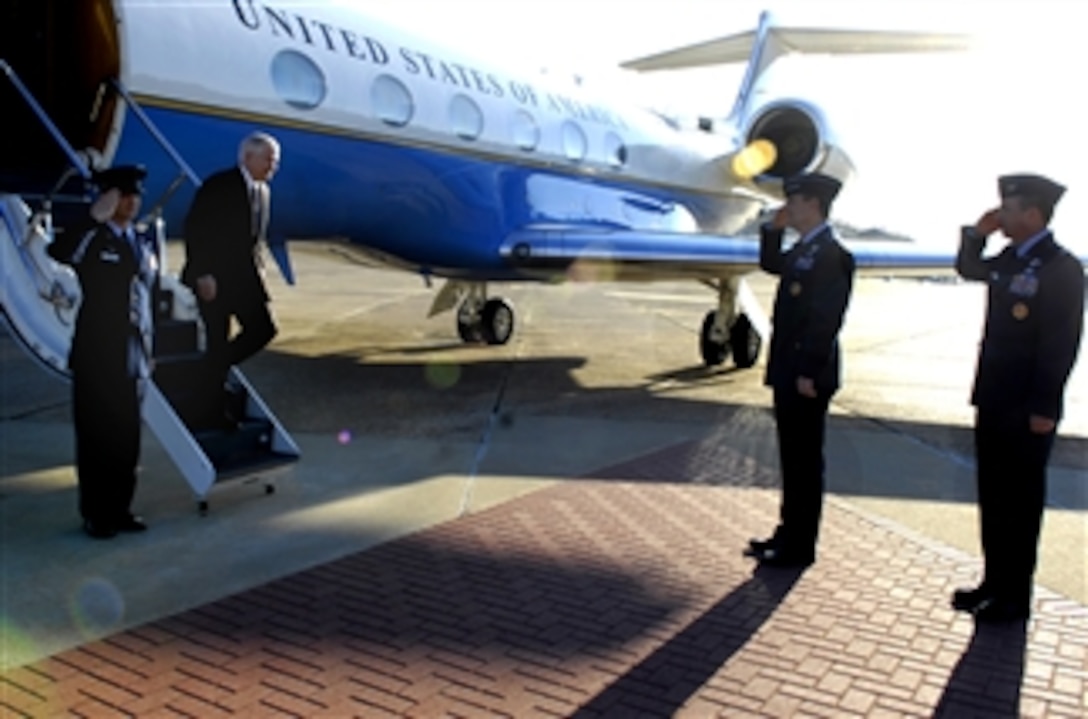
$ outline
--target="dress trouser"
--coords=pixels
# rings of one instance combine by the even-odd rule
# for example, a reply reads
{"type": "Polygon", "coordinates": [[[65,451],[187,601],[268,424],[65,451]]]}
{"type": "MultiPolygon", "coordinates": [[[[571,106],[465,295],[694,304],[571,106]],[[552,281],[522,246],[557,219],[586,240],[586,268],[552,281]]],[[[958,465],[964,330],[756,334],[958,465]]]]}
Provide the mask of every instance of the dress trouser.
{"type": "Polygon", "coordinates": [[[1024,605],[1030,602],[1032,582],[1037,560],[1037,548],[1046,494],[1046,467],[1056,433],[1038,434],[1030,432],[1028,414],[1023,411],[980,410],[976,413],[975,436],[977,467],[977,482],[982,548],[984,559],[984,585],[1001,597],[1024,605]]]}
{"type": "Polygon", "coordinates": [[[76,444],[76,462],[81,516],[86,520],[103,525],[113,524],[128,517],[135,492],[141,428],[138,380],[121,373],[108,373],[74,370],[72,379],[73,409],[76,444]]]}
{"type": "Polygon", "coordinates": [[[224,378],[230,366],[239,364],[264,348],[276,336],[276,328],[268,309],[267,302],[257,300],[247,303],[230,303],[217,297],[212,303],[200,301],[200,309],[206,332],[206,349],[209,360],[222,371],[224,378]],[[236,318],[242,330],[233,338],[229,339],[230,320],[232,316],[236,318]]]}
{"type": "Polygon", "coordinates": [[[815,556],[823,500],[825,463],[823,450],[827,412],[831,396],[822,394],[815,398],[807,398],[798,393],[795,387],[776,387],[774,389],[774,410],[778,437],[782,485],[779,526],[775,532],[775,539],[788,551],[815,556]]]}
{"type": "Polygon", "coordinates": [[[205,330],[206,348],[201,394],[202,398],[198,401],[199,413],[203,420],[213,425],[223,420],[226,414],[227,403],[224,388],[231,366],[239,364],[261,350],[275,337],[276,329],[265,301],[259,298],[248,304],[236,308],[221,295],[211,302],[200,301],[199,306],[205,330]],[[233,338],[229,338],[231,316],[237,318],[241,331],[233,338]]]}

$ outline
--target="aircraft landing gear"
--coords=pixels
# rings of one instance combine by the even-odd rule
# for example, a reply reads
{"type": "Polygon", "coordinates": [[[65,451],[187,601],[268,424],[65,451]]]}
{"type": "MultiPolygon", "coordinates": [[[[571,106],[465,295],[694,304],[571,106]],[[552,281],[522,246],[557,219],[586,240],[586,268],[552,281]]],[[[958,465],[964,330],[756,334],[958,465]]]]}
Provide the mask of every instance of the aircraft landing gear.
{"type": "Polygon", "coordinates": [[[466,343],[483,343],[491,345],[502,345],[508,342],[513,333],[515,321],[513,307],[505,300],[501,298],[484,299],[483,297],[473,294],[460,305],[457,315],[457,327],[459,336],[466,343]]]}
{"type": "Polygon", "coordinates": [[[708,312],[704,319],[700,336],[700,353],[706,367],[718,366],[723,363],[727,355],[731,355],[735,366],[740,369],[750,368],[757,362],[762,344],[762,337],[747,314],[743,311],[745,307],[751,307],[754,299],[740,276],[730,276],[715,282],[705,282],[717,291],[719,296],[718,308],[708,312]]]}
{"type": "Polygon", "coordinates": [[[709,367],[717,366],[723,363],[727,355],[731,355],[735,366],[742,369],[752,367],[758,359],[762,343],[762,339],[746,314],[739,314],[727,331],[718,320],[720,310],[711,310],[705,315],[700,338],[700,351],[704,364],[709,367]]]}

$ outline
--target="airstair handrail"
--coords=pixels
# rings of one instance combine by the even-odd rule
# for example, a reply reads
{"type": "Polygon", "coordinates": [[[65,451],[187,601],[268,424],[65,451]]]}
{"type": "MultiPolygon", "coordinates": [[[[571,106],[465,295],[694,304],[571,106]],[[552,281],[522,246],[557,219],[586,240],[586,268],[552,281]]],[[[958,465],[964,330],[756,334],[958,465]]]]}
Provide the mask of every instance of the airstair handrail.
{"type": "Polygon", "coordinates": [[[124,99],[129,107],[148,131],[181,170],[195,186],[199,186],[201,182],[200,178],[191,168],[167,139],[162,134],[127,90],[117,79],[111,79],[110,83],[124,99]]]}
{"type": "Polygon", "coordinates": [[[18,92],[28,104],[36,116],[68,158],[71,163],[85,180],[90,179],[92,174],[77,152],[66,139],[18,76],[12,67],[4,60],[0,58],[0,68],[18,92]]]}

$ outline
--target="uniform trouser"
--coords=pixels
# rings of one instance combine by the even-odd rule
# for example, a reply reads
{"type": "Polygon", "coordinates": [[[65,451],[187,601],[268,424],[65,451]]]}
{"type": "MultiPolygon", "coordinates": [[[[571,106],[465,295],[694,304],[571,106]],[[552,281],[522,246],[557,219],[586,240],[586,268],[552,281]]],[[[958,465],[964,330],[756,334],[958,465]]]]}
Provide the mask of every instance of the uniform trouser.
{"type": "Polygon", "coordinates": [[[976,413],[975,434],[977,465],[977,481],[982,549],[984,558],[984,585],[1001,597],[1020,603],[1030,603],[1032,582],[1037,560],[1037,548],[1046,494],[1046,467],[1054,439],[1054,432],[1043,435],[1030,432],[1027,412],[1003,412],[980,410],[976,413]]]}
{"type": "Polygon", "coordinates": [[[816,398],[808,398],[799,394],[794,386],[774,388],[774,410],[778,437],[782,485],[779,526],[774,538],[789,550],[804,553],[815,553],[823,501],[825,464],[823,450],[827,412],[831,396],[822,393],[816,398]]]}
{"type": "Polygon", "coordinates": [[[136,474],[139,455],[141,423],[138,380],[120,373],[111,376],[96,372],[82,372],[75,370],[72,381],[77,473],[79,493],[79,509],[83,519],[103,525],[112,524],[129,516],[136,485],[136,474]]]}

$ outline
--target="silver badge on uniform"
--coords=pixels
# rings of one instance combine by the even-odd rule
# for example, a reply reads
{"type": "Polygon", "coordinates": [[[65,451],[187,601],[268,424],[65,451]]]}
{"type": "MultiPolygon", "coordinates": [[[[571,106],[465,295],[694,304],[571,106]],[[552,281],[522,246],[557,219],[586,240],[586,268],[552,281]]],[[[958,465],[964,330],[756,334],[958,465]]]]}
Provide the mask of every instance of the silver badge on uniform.
{"type": "Polygon", "coordinates": [[[1031,297],[1035,295],[1038,289],[1038,278],[1033,274],[1029,272],[1015,275],[1010,282],[1009,291],[1016,296],[1027,297],[1031,297]]]}

